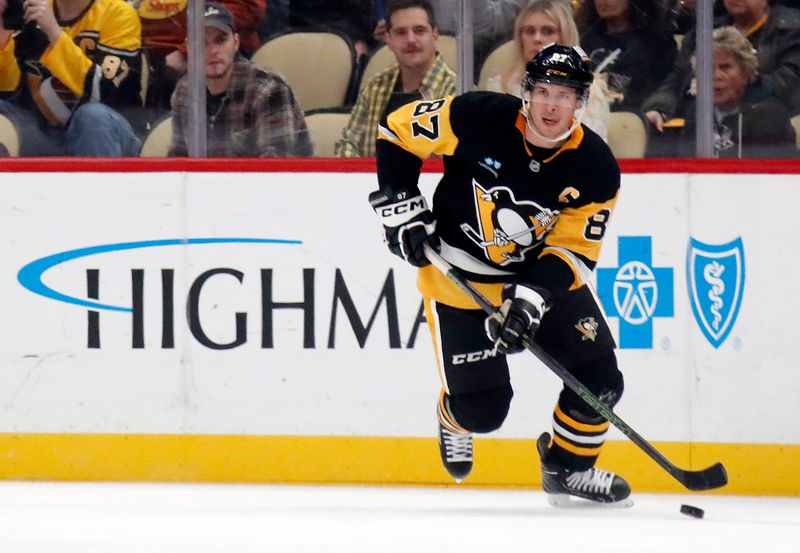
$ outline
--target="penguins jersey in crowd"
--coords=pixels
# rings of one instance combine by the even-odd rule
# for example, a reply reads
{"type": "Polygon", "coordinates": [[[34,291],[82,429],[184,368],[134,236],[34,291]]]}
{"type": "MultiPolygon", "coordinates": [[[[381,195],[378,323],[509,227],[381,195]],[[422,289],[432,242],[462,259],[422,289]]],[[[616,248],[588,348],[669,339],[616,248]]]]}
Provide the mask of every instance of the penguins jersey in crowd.
{"type": "MultiPolygon", "coordinates": [[[[459,96],[407,104],[390,114],[380,126],[377,145],[378,175],[381,190],[393,195],[405,191],[410,198],[420,194],[417,184],[423,158],[437,154],[443,156],[444,174],[435,191],[432,210],[436,219],[436,231],[442,242],[442,256],[477,283],[522,282],[546,288],[554,297],[583,285],[598,259],[602,242],[615,205],[620,183],[620,169],[605,141],[585,126],[578,125],[559,149],[535,148],[524,139],[526,122],[520,98],[488,92],[470,92],[459,96]]],[[[432,265],[419,271],[418,286],[425,296],[454,307],[475,308],[475,304],[432,265]]],[[[478,284],[479,288],[499,306],[501,284],[478,284]]]]}
{"type": "Polygon", "coordinates": [[[55,15],[63,30],[57,42],[51,46],[45,34],[29,25],[0,48],[0,94],[19,90],[20,96],[14,100],[28,108],[36,107],[41,115],[53,126],[65,126],[76,106],[89,101],[98,101],[113,107],[128,105],[141,104],[141,26],[136,10],[122,0],[93,0],[82,14],[70,21],[62,20],[54,4],[55,15]]]}

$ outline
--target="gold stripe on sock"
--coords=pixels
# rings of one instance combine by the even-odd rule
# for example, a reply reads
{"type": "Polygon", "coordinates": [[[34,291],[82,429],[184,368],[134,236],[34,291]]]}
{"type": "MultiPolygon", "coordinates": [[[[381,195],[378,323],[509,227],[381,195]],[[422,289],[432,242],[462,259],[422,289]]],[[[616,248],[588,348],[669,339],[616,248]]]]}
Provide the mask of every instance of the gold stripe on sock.
{"type": "Polygon", "coordinates": [[[579,422],[562,411],[559,404],[557,404],[555,410],[556,419],[559,419],[565,423],[570,427],[576,430],[589,433],[598,433],[606,431],[609,428],[610,424],[607,420],[598,424],[592,424],[579,422]]]}

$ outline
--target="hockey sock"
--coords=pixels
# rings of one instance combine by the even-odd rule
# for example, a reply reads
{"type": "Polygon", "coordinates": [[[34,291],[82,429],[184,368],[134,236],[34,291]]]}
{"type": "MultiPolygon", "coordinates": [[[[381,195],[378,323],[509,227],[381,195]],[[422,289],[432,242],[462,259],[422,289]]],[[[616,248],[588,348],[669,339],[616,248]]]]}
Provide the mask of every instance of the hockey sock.
{"type": "Polygon", "coordinates": [[[600,453],[610,423],[602,417],[590,418],[585,415],[574,410],[566,413],[559,402],[556,406],[553,416],[553,438],[548,455],[548,460],[571,470],[582,471],[592,467],[600,453]]]}
{"type": "Polygon", "coordinates": [[[449,406],[449,399],[445,391],[443,389],[438,403],[437,416],[440,425],[451,432],[459,434],[469,433],[469,431],[458,424],[451,412],[449,406]]]}

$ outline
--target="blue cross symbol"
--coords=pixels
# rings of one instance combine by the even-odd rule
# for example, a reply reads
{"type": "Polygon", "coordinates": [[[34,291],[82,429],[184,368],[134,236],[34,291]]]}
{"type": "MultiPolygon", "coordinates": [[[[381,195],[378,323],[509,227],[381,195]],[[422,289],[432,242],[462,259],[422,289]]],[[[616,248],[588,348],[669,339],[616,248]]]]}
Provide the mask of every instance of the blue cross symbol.
{"type": "Polygon", "coordinates": [[[619,317],[620,348],[628,349],[651,349],[653,345],[653,317],[674,317],[673,268],[652,268],[652,237],[618,237],[618,268],[597,268],[597,285],[599,297],[608,317],[619,317]]]}

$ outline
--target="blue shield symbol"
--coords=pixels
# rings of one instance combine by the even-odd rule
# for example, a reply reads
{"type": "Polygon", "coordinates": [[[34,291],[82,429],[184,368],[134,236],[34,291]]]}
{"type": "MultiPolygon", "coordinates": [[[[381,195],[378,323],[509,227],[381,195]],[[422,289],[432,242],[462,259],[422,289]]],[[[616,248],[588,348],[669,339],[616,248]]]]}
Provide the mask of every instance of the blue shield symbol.
{"type": "Polygon", "coordinates": [[[740,237],[730,243],[719,245],[705,244],[691,237],[687,255],[687,281],[689,288],[690,301],[695,318],[703,333],[712,345],[717,348],[725,341],[735,322],[742,301],[745,279],[745,263],[743,243],[740,237]]]}

